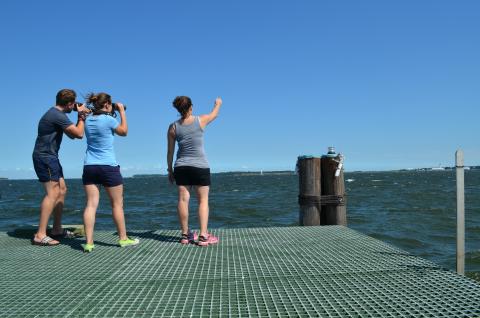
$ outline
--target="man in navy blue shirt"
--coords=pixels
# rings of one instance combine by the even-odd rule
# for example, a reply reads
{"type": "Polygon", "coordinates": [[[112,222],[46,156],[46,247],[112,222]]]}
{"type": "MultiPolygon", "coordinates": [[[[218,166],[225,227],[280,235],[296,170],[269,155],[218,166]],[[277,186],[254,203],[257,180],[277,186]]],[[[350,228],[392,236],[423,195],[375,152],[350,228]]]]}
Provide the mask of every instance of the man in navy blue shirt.
{"type": "Polygon", "coordinates": [[[76,93],[70,89],[61,89],[56,96],[56,105],[48,110],[41,118],[38,125],[38,133],[32,157],[35,170],[40,182],[42,182],[46,193],[42,201],[40,211],[40,219],[38,229],[32,240],[32,244],[51,246],[61,243],[51,237],[72,237],[73,233],[62,229],[61,222],[65,196],[67,190],[63,174],[63,170],[58,158],[58,153],[62,139],[64,133],[72,139],[76,138],[81,139],[84,134],[84,122],[86,114],[89,110],[83,105],[78,108],[78,120],[76,125],[72,123],[66,115],[66,113],[70,113],[75,107],[76,93]],[[54,215],[54,221],[51,236],[47,236],[47,229],[49,218],[53,211],[54,215]]]}

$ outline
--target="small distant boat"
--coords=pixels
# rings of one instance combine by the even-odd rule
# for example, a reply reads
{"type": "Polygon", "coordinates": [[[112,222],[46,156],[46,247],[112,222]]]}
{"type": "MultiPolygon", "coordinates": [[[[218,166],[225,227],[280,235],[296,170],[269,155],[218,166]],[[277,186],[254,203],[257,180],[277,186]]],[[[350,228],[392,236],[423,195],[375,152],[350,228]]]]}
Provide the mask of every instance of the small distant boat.
{"type": "Polygon", "coordinates": [[[445,168],[443,167],[434,167],[432,168],[431,169],[431,170],[438,171],[445,170],[445,168]]]}
{"type": "Polygon", "coordinates": [[[346,179],[346,182],[351,182],[355,181],[355,179],[346,179]]]}

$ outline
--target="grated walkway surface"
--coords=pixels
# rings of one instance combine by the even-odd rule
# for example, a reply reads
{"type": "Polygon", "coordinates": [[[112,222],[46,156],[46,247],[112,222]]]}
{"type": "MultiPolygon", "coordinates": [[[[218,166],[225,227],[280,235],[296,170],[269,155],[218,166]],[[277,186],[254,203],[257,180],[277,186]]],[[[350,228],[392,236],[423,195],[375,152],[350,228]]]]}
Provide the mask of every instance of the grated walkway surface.
{"type": "Polygon", "coordinates": [[[124,250],[116,246],[116,236],[111,232],[95,232],[96,248],[91,254],[84,254],[79,250],[83,239],[64,240],[64,244],[56,247],[32,247],[24,234],[0,233],[0,317],[262,317],[480,317],[480,284],[382,242],[341,226],[323,227],[302,227],[227,229],[214,231],[220,238],[220,245],[203,248],[192,245],[184,246],[178,243],[178,231],[139,231],[130,233],[141,239],[141,246],[124,250]]]}

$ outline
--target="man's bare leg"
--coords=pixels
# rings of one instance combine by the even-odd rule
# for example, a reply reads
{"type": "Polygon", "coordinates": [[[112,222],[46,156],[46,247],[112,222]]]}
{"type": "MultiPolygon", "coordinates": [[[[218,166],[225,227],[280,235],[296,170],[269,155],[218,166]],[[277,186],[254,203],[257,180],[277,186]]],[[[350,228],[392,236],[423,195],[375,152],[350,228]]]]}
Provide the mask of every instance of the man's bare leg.
{"type": "Polygon", "coordinates": [[[60,178],[59,181],[60,193],[56,204],[55,205],[53,212],[54,220],[53,222],[52,235],[59,235],[63,234],[62,224],[61,219],[62,221],[62,216],[67,189],[66,184],[64,178],[60,178]]]}
{"type": "MultiPolygon", "coordinates": [[[[47,230],[49,218],[52,213],[59,198],[60,194],[60,182],[56,181],[43,182],[46,194],[42,201],[40,209],[40,215],[39,226],[36,234],[35,235],[35,239],[39,241],[47,236],[46,232],[47,230]]],[[[52,244],[57,244],[60,242],[54,240],[49,243],[52,244]]]]}

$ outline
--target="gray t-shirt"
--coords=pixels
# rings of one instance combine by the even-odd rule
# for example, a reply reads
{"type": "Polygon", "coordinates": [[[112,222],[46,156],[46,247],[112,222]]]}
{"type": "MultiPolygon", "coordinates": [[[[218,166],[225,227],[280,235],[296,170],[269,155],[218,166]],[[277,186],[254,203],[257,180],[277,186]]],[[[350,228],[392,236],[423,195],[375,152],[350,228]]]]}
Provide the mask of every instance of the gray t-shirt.
{"type": "Polygon", "coordinates": [[[66,114],[55,107],[51,107],[41,118],[38,125],[38,135],[35,144],[33,155],[35,157],[58,157],[58,153],[62,139],[64,129],[73,124],[66,115],[66,114]]]}

